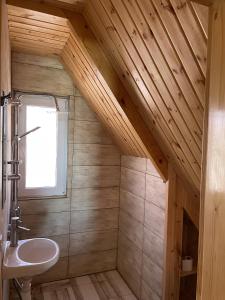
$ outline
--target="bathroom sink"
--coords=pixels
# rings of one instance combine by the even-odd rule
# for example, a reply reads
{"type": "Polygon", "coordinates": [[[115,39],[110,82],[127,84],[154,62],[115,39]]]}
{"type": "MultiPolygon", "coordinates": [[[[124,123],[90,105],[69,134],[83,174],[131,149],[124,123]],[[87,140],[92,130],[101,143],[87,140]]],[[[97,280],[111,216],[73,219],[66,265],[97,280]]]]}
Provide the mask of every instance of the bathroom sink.
{"type": "Polygon", "coordinates": [[[10,247],[10,242],[7,242],[3,260],[3,278],[6,279],[28,277],[32,277],[36,275],[40,274],[46,271],[54,265],[58,261],[59,255],[59,248],[56,242],[52,240],[44,238],[33,238],[35,239],[20,240],[17,247],[10,247]]]}

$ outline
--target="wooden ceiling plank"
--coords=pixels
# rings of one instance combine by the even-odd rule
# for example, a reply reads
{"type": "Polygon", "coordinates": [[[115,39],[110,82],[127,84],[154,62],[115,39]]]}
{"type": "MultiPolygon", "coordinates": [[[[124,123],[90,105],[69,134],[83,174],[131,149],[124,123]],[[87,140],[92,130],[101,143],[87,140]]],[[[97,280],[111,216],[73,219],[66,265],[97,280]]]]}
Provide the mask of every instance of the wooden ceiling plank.
{"type": "Polygon", "coordinates": [[[66,40],[65,42],[56,40],[43,37],[32,35],[24,34],[10,31],[10,35],[11,39],[15,40],[20,39],[31,41],[40,42],[48,44],[54,46],[54,44],[56,48],[63,48],[65,46],[66,40]]]}
{"type": "Polygon", "coordinates": [[[61,51],[61,49],[55,49],[47,47],[40,47],[36,45],[30,44],[26,45],[23,43],[19,42],[11,41],[12,50],[15,51],[26,53],[38,54],[41,55],[60,55],[61,51]]]}
{"type": "MultiPolygon", "coordinates": [[[[135,1],[131,0],[129,2],[125,1],[124,2],[137,27],[139,32],[155,63],[157,67],[175,102],[185,122],[189,127],[192,134],[193,138],[188,139],[191,147],[192,139],[194,138],[198,146],[199,150],[201,149],[201,142],[202,131],[195,119],[195,118],[186,101],[182,93],[182,92],[177,84],[172,71],[166,61],[153,35],[150,33],[148,25],[135,1]]],[[[199,155],[201,155],[199,151],[199,155]]]]}
{"type": "MultiPolygon", "coordinates": [[[[151,1],[155,8],[161,21],[164,26],[165,31],[170,39],[171,43],[172,43],[177,54],[193,86],[203,106],[204,106],[205,79],[198,68],[196,64],[195,59],[182,33],[173,14],[173,9],[171,12],[171,7],[168,2],[168,0],[163,0],[163,2],[159,2],[158,0],[151,0],[151,1]]],[[[143,0],[146,1],[148,0],[143,0]]]]}
{"type": "Polygon", "coordinates": [[[17,42],[24,43],[24,45],[34,45],[42,47],[48,47],[54,49],[63,49],[64,45],[48,43],[43,41],[28,39],[25,37],[26,38],[16,37],[11,38],[10,36],[11,41],[17,42]]]}
{"type": "Polygon", "coordinates": [[[191,1],[190,4],[190,5],[195,13],[196,19],[198,19],[199,23],[199,27],[200,26],[202,30],[206,40],[208,39],[208,30],[209,12],[209,8],[207,6],[201,5],[197,3],[195,3],[191,1]]]}
{"type": "MultiPolygon", "coordinates": [[[[137,27],[131,21],[128,14],[127,14],[124,6],[122,6],[122,2],[113,1],[114,6],[120,16],[120,19],[124,21],[126,25],[126,29],[129,35],[137,49],[140,56],[141,56],[144,63],[154,81],[156,89],[159,91],[161,96],[165,103],[164,108],[168,110],[168,112],[171,116],[173,118],[174,122],[180,130],[180,132],[184,139],[188,142],[187,147],[189,144],[192,153],[195,159],[200,165],[201,159],[201,151],[200,153],[201,145],[201,141],[197,144],[183,119],[183,117],[177,107],[176,101],[171,97],[171,93],[157,68],[150,54],[146,48],[143,40],[140,36],[137,27]]],[[[166,70],[167,65],[163,66],[163,62],[160,58],[158,63],[162,64],[164,74],[166,74],[166,70]]],[[[157,54],[157,48],[151,50],[157,54]]],[[[154,48],[154,44],[151,40],[151,47],[154,48]]],[[[132,11],[132,15],[134,18],[134,11],[132,11]]],[[[180,100],[178,98],[178,103],[180,100]]]]}
{"type": "MultiPolygon", "coordinates": [[[[123,101],[128,101],[129,105],[123,106],[123,102],[119,104],[122,110],[126,108],[126,113],[131,123],[136,122],[134,128],[137,128],[140,138],[146,140],[146,133],[149,140],[149,144],[145,145],[148,149],[150,155],[154,155],[155,163],[158,169],[164,167],[164,179],[167,171],[167,165],[166,160],[150,132],[146,128],[141,117],[139,123],[138,116],[138,112],[134,106],[134,111],[136,114],[136,118],[129,110],[132,106],[132,102],[130,101],[130,97],[126,100],[127,95],[124,89],[123,93],[125,97],[124,96],[123,101]],[[144,128],[145,133],[141,132],[144,128]],[[161,158],[158,157],[160,153],[161,158]],[[150,149],[152,152],[151,154],[150,149]]],[[[73,25],[74,30],[76,30],[76,39],[79,38],[79,44],[84,41],[84,42],[89,41],[93,41],[94,37],[91,32],[87,33],[87,27],[84,21],[83,28],[78,32],[78,28],[80,28],[80,20],[74,18],[70,18],[73,25]],[[81,36],[83,33],[91,35],[91,39],[81,36]]],[[[89,61],[92,66],[93,70],[96,69],[97,73],[96,74],[106,89],[110,90],[113,86],[109,80],[109,84],[104,80],[103,76],[109,78],[109,72],[112,77],[117,76],[115,72],[113,71],[112,67],[109,69],[105,69],[101,66],[100,68],[96,67],[95,62],[94,64],[91,57],[89,61]],[[100,73],[103,72],[104,76],[100,73]]],[[[98,50],[97,52],[95,46],[99,44],[95,41],[92,48],[89,48],[93,45],[91,43],[86,49],[84,45],[84,51],[86,52],[85,56],[91,55],[92,57],[98,55],[102,55],[102,59],[105,60],[106,58],[101,52],[101,50],[98,45],[98,50]],[[94,52],[95,54],[91,53],[94,52]]],[[[123,86],[121,84],[116,88],[123,89],[123,86]]],[[[99,61],[101,60],[101,56],[98,60],[99,61]]],[[[162,170],[159,171],[162,173],[162,170]]]]}
{"type": "MultiPolygon", "coordinates": [[[[126,131],[126,133],[129,137],[130,133],[132,135],[133,127],[130,123],[121,107],[119,106],[117,101],[114,95],[105,84],[106,91],[103,89],[105,88],[100,85],[99,87],[99,83],[104,81],[103,80],[100,76],[99,81],[96,81],[99,89],[105,94],[105,99],[107,99],[107,102],[109,110],[114,111],[114,115],[116,119],[124,118],[127,120],[123,123],[119,125],[122,126],[122,124],[125,124],[127,128],[126,131]],[[108,92],[109,94],[109,95],[107,94],[108,92]]],[[[95,72],[93,69],[93,74],[91,70],[87,73],[92,73],[93,80],[95,80],[95,77],[99,78],[99,72],[96,68],[95,72]]],[[[137,136],[132,136],[131,135],[131,140],[134,140],[134,142],[137,138],[137,136]]],[[[135,144],[139,147],[140,147],[139,144],[142,144],[138,138],[139,142],[138,140],[135,144]]],[[[85,60],[86,55],[84,53],[83,60],[84,62],[85,60]]],[[[79,56],[79,53],[75,53],[76,57],[79,56]]],[[[145,156],[147,155],[147,151],[145,151],[145,156]]],[[[135,117],[137,118],[137,113],[135,117]]],[[[144,149],[146,150],[145,146],[144,149]]],[[[117,87],[118,89],[118,84],[117,87]]]]}
{"type": "Polygon", "coordinates": [[[198,24],[189,5],[189,0],[186,0],[181,3],[180,0],[169,0],[179,21],[180,25],[181,26],[189,44],[195,56],[197,62],[201,70],[204,75],[204,77],[206,77],[207,55],[207,46],[206,42],[201,33],[202,33],[199,29],[198,24]]]}
{"type": "Polygon", "coordinates": [[[33,0],[33,1],[43,5],[53,5],[58,8],[69,10],[74,11],[72,12],[82,13],[85,6],[87,0],[33,0]]]}
{"type": "Polygon", "coordinates": [[[21,17],[13,16],[14,15],[10,15],[8,16],[9,20],[9,23],[14,22],[18,23],[19,24],[24,24],[39,27],[43,28],[47,28],[55,31],[65,33],[69,33],[69,31],[68,27],[58,25],[50,23],[48,23],[40,21],[29,19],[21,17]]]}
{"type": "Polygon", "coordinates": [[[94,87],[91,87],[91,83],[89,82],[88,84],[86,74],[82,74],[82,72],[80,68],[80,66],[73,58],[73,54],[68,53],[71,51],[71,47],[68,44],[68,47],[65,47],[63,52],[62,55],[63,60],[66,64],[67,68],[72,75],[73,78],[76,78],[76,83],[77,81],[77,77],[80,84],[82,87],[81,91],[85,91],[84,90],[88,91],[89,95],[89,100],[95,108],[95,110],[99,116],[103,118],[104,122],[104,124],[108,126],[107,127],[111,128],[110,130],[113,134],[115,136],[120,140],[120,144],[125,152],[126,153],[127,152],[133,155],[140,155],[140,153],[133,149],[133,148],[129,143],[130,141],[126,138],[128,137],[123,135],[123,130],[122,132],[120,127],[119,129],[116,123],[115,125],[115,120],[112,118],[111,111],[106,109],[105,110],[104,101],[102,106],[102,104],[101,98],[99,101],[99,97],[94,87]],[[73,67],[73,69],[71,69],[71,64],[73,67]],[[119,130],[120,134],[118,136],[118,132],[119,130]],[[76,72],[72,71],[76,69],[76,72]]]}
{"type": "MultiPolygon", "coordinates": [[[[97,103],[93,100],[93,95],[92,93],[83,81],[81,76],[80,78],[80,73],[78,72],[72,72],[70,71],[72,70],[67,67],[72,63],[71,59],[68,55],[64,48],[64,50],[61,57],[63,62],[66,67],[66,68],[73,79],[77,87],[83,96],[84,96],[87,101],[89,105],[93,110],[94,111],[98,111],[98,107],[97,103]]],[[[133,155],[133,149],[131,149],[128,145],[115,130],[115,128],[109,125],[108,120],[109,119],[102,114],[97,114],[97,117],[110,134],[115,142],[118,146],[122,153],[129,155],[133,155]]]]}
{"type": "Polygon", "coordinates": [[[56,30],[44,27],[32,26],[34,25],[20,23],[13,21],[9,21],[9,28],[15,28],[29,30],[39,32],[45,34],[49,34],[58,36],[63,38],[68,39],[69,35],[69,33],[67,32],[56,31],[56,30]]]}
{"type": "MultiPolygon", "coordinates": [[[[132,128],[126,128],[127,126],[127,121],[129,120],[123,120],[123,118],[125,119],[126,118],[123,112],[118,112],[116,108],[113,104],[111,99],[109,99],[103,88],[102,88],[92,75],[90,69],[88,71],[88,67],[89,66],[85,65],[85,57],[81,58],[80,57],[81,54],[75,43],[77,42],[71,40],[73,40],[72,36],[68,41],[68,45],[69,45],[71,50],[73,53],[74,59],[79,60],[80,60],[80,66],[83,65],[83,66],[79,68],[85,72],[83,77],[89,79],[95,86],[93,90],[96,92],[95,97],[100,99],[99,102],[100,103],[102,102],[104,107],[105,107],[107,112],[109,112],[114,121],[114,126],[116,126],[117,130],[124,134],[125,138],[127,136],[131,142],[136,139],[132,136],[129,135],[132,133],[132,128]],[[103,99],[105,100],[100,100],[103,99]]],[[[136,147],[136,151],[138,154],[138,148],[135,142],[133,146],[135,150],[136,147]]],[[[141,153],[143,152],[139,152],[139,154],[141,153]]]]}
{"type": "Polygon", "coordinates": [[[50,40],[58,41],[62,43],[66,43],[68,36],[66,37],[60,35],[43,32],[37,31],[36,30],[32,30],[24,28],[17,27],[11,26],[9,26],[9,30],[11,35],[14,34],[20,34],[28,36],[33,36],[42,38],[46,38],[50,40]]]}
{"type": "MultiPolygon", "coordinates": [[[[47,19],[49,15],[50,20],[58,18],[59,22],[65,22],[66,19],[61,9],[58,9],[56,5],[50,5],[47,3],[43,3],[42,1],[28,0],[6,0],[9,10],[9,12],[11,8],[13,11],[13,6],[17,8],[18,8],[18,13],[19,12],[23,11],[21,9],[27,10],[31,10],[30,11],[31,16],[36,14],[37,16],[39,13],[40,17],[42,12],[42,17],[47,19]]],[[[15,13],[17,10],[14,9],[15,13]]],[[[29,18],[29,14],[28,12],[28,16],[29,18]]],[[[55,3],[57,2],[56,0],[55,3]]]]}
{"type": "MultiPolygon", "coordinates": [[[[39,12],[34,10],[34,7],[32,10],[21,7],[16,6],[8,4],[8,14],[11,15],[15,16],[29,19],[34,20],[41,21],[47,23],[49,23],[66,27],[67,25],[67,19],[64,17],[59,17],[52,14],[50,14],[39,12]]],[[[22,4],[24,0],[22,0],[22,2],[20,0],[20,6],[22,4]]],[[[18,3],[17,2],[13,0],[12,2],[18,3]]],[[[12,0],[8,0],[10,1],[12,0]]]]}
{"type": "MultiPolygon", "coordinates": [[[[86,8],[86,17],[91,21],[91,25],[95,27],[96,37],[98,37],[100,42],[107,50],[107,56],[111,58],[111,60],[115,67],[115,70],[120,70],[121,66],[124,66],[124,70],[121,70],[120,77],[126,85],[128,91],[134,91],[139,96],[139,100],[141,100],[143,96],[140,92],[136,85],[140,82],[135,75],[136,71],[135,69],[127,69],[124,63],[116,53],[115,49],[119,49],[121,54],[123,50],[120,45],[117,41],[116,33],[106,14],[103,12],[103,8],[98,1],[95,1],[94,6],[90,2],[86,8]],[[112,56],[111,49],[114,49],[112,56]],[[129,82],[125,78],[129,78],[129,82]],[[117,60],[120,62],[117,64],[117,60]],[[112,43],[113,40],[115,44],[112,43]]],[[[163,149],[165,149],[165,143],[167,146],[167,150],[172,149],[176,153],[175,158],[176,164],[181,166],[182,168],[186,170],[186,178],[191,179],[191,184],[195,186],[195,189],[199,190],[199,178],[193,172],[186,160],[183,153],[174,141],[174,138],[168,130],[167,124],[161,120],[161,116],[156,107],[150,106],[152,107],[147,106],[146,102],[142,100],[144,106],[142,115],[148,126],[154,126],[160,133],[160,135],[157,135],[159,140],[163,137],[162,141],[163,149]],[[153,116],[154,124],[149,116],[153,116]],[[151,108],[151,113],[148,112],[151,108]]],[[[128,68],[130,68],[129,64],[133,64],[130,60],[125,62],[128,63],[128,68]]],[[[138,105],[140,110],[140,102],[136,104],[138,105]]],[[[169,155],[172,160],[172,156],[169,153],[169,155]]]]}
{"type": "Polygon", "coordinates": [[[150,2],[145,1],[137,2],[136,2],[140,9],[145,19],[149,26],[149,28],[153,34],[169,66],[173,73],[177,83],[182,91],[188,105],[193,113],[200,128],[202,129],[203,119],[203,107],[194,90],[191,84],[187,75],[183,70],[183,68],[178,56],[177,56],[176,52],[171,44],[167,34],[166,34],[153,6],[152,6],[150,2]]]}
{"type": "MultiPolygon", "coordinates": [[[[170,114],[166,107],[162,97],[159,93],[152,79],[147,72],[145,67],[139,55],[126,32],[121,21],[118,16],[116,10],[115,11],[116,2],[114,2],[114,7],[109,0],[103,0],[102,3],[108,15],[108,17],[111,21],[117,32],[120,37],[120,40],[124,42],[124,46],[132,58],[135,62],[135,67],[138,71],[142,77],[140,79],[147,88],[148,91],[151,95],[151,102],[158,107],[159,110],[162,114],[165,120],[167,125],[173,133],[175,138],[177,145],[183,149],[187,159],[189,160],[194,171],[196,175],[200,177],[200,163],[196,160],[183,137],[180,131],[170,114]]],[[[127,19],[126,21],[126,27],[128,26],[127,19]]],[[[149,102],[146,97],[147,104],[149,102]]]]}

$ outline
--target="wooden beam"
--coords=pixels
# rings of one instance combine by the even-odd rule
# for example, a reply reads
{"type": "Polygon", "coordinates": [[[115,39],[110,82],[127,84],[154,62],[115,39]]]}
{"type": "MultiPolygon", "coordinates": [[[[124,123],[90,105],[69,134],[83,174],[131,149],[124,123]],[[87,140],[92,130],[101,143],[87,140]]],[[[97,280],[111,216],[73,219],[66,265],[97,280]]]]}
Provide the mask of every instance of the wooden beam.
{"type": "Polygon", "coordinates": [[[168,192],[166,229],[166,233],[165,258],[166,264],[165,268],[164,289],[164,295],[163,299],[170,300],[179,300],[180,278],[180,267],[182,251],[182,240],[183,220],[183,216],[182,197],[184,196],[183,189],[179,186],[177,174],[169,163],[168,184],[168,192]]]}
{"type": "Polygon", "coordinates": [[[76,38],[79,42],[86,50],[90,56],[95,65],[93,69],[96,69],[96,75],[100,81],[104,78],[109,88],[117,100],[120,107],[125,113],[127,117],[142,141],[149,153],[149,157],[161,175],[164,180],[167,180],[167,160],[158,145],[155,139],[147,127],[144,121],[139,113],[137,108],[123,86],[120,80],[106,56],[102,50],[93,34],[82,16],[75,16],[71,13],[63,11],[67,17],[70,23],[71,29],[76,38]]]}
{"type": "Polygon", "coordinates": [[[224,83],[225,79],[225,19],[225,0],[216,0],[210,8],[209,39],[208,69],[205,122],[204,129],[204,143],[203,151],[201,197],[200,220],[200,239],[199,254],[198,279],[197,300],[224,299],[225,291],[225,237],[224,233],[225,223],[225,143],[225,87],[224,83]]]}
{"type": "MultiPolygon", "coordinates": [[[[64,4],[60,1],[54,1],[56,0],[51,1],[39,0],[6,0],[7,5],[11,5],[17,7],[19,7],[35,11],[40,12],[51,15],[56,16],[63,18],[65,18],[65,16],[63,13],[62,9],[67,10],[68,8],[68,6],[65,2],[64,4]]],[[[79,12],[72,12],[75,14],[80,12],[80,10],[77,11],[79,12]]]]}
{"type": "Polygon", "coordinates": [[[46,14],[66,19],[66,18],[62,10],[55,5],[55,6],[52,5],[47,3],[43,3],[43,1],[25,0],[6,0],[7,5],[18,7],[46,14]]]}

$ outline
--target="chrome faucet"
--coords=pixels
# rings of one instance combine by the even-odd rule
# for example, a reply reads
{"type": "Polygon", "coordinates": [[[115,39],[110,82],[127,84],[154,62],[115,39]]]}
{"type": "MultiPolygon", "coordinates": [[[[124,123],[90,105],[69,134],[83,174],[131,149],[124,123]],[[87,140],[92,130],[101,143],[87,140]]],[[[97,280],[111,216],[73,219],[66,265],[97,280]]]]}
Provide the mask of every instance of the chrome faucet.
{"type": "Polygon", "coordinates": [[[19,217],[11,217],[11,224],[9,224],[10,242],[10,247],[16,247],[18,244],[18,231],[20,230],[29,231],[31,230],[27,228],[19,225],[19,224],[23,223],[22,222],[19,217]]]}

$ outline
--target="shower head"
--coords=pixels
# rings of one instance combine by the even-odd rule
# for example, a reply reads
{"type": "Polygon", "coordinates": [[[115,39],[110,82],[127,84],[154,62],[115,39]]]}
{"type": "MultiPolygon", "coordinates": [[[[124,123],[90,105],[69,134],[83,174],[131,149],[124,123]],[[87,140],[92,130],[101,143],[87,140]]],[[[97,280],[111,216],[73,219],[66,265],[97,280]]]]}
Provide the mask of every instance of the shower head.
{"type": "Polygon", "coordinates": [[[41,128],[42,127],[38,126],[30,130],[19,136],[19,140],[20,139],[35,131],[41,128]]]}

